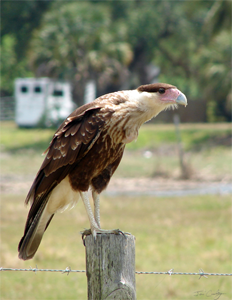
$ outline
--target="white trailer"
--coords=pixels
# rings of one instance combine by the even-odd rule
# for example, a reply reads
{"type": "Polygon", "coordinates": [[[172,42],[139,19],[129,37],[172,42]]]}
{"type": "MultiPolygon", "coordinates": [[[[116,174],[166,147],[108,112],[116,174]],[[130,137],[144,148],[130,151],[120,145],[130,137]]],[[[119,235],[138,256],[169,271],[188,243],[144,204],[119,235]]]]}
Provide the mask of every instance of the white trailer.
{"type": "Polygon", "coordinates": [[[61,81],[55,81],[51,79],[47,78],[17,78],[15,81],[15,89],[16,109],[15,120],[18,126],[25,127],[48,126],[54,125],[58,125],[62,121],[75,109],[76,105],[73,103],[71,93],[71,87],[70,83],[61,81]]]}

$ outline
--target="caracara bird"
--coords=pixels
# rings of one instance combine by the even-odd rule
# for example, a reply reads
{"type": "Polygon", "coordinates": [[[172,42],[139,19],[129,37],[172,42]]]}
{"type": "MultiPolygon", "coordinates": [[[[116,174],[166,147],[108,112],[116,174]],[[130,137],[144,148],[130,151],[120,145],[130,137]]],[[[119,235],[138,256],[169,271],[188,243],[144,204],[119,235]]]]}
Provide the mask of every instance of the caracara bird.
{"type": "Polygon", "coordinates": [[[56,132],[47,150],[47,154],[26,197],[26,203],[30,202],[31,206],[26,223],[24,234],[19,244],[19,258],[24,260],[31,259],[37,251],[44,233],[52,219],[54,214],[76,204],[79,198],[83,199],[90,223],[91,232],[95,238],[97,233],[119,233],[119,230],[103,230],[100,226],[100,204],[99,195],[107,186],[111,177],[119,165],[126,144],[131,142],[137,138],[139,129],[142,124],[169,107],[175,107],[179,104],[187,106],[186,96],[174,86],[163,83],[156,83],[141,86],[134,90],[121,91],[107,94],[98,98],[94,101],[77,108],[60,126],[56,132]],[[94,214],[92,211],[88,195],[88,189],[91,189],[94,206],[94,214]]]}

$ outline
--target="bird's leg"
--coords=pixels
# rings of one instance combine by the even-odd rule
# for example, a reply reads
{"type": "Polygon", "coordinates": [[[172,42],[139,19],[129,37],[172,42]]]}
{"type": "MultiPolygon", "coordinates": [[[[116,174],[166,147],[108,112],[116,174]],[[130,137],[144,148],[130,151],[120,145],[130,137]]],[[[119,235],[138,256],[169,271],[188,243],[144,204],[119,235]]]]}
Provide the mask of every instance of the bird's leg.
{"type": "Polygon", "coordinates": [[[95,220],[91,207],[89,200],[88,193],[89,192],[80,192],[81,197],[85,206],[86,211],[90,222],[90,225],[93,236],[96,237],[96,234],[99,229],[100,229],[98,225],[95,220]]]}
{"type": "MultiPolygon", "coordinates": [[[[96,238],[97,233],[106,233],[119,234],[123,234],[124,236],[124,233],[118,229],[112,230],[104,230],[99,227],[96,220],[95,219],[92,211],[91,206],[89,201],[88,192],[80,192],[81,197],[85,206],[86,212],[87,212],[90,223],[91,231],[90,233],[90,230],[86,230],[82,233],[82,237],[83,239],[85,235],[93,234],[94,238],[96,238]]],[[[97,209],[98,212],[96,212],[97,217],[100,219],[99,212],[99,209],[97,209]]],[[[97,203],[99,203],[99,200],[97,200],[97,203]]],[[[99,206],[97,207],[99,208],[99,206]]],[[[99,196],[98,197],[99,199],[99,196]]]]}
{"type": "Polygon", "coordinates": [[[99,228],[101,228],[100,223],[100,199],[99,194],[95,191],[93,189],[92,194],[94,205],[94,217],[97,224],[99,228]]]}

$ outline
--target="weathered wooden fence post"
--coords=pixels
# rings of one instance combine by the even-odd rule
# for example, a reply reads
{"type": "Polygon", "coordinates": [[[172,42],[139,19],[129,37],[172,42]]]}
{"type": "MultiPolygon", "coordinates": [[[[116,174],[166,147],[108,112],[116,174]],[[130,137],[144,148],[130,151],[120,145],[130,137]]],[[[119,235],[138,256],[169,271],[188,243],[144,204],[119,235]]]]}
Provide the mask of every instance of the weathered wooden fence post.
{"type": "Polygon", "coordinates": [[[92,235],[87,236],[85,240],[86,252],[86,271],[88,286],[88,300],[108,300],[113,299],[132,300],[136,299],[135,276],[135,237],[132,235],[127,235],[101,234],[97,234],[95,241],[92,235]]]}

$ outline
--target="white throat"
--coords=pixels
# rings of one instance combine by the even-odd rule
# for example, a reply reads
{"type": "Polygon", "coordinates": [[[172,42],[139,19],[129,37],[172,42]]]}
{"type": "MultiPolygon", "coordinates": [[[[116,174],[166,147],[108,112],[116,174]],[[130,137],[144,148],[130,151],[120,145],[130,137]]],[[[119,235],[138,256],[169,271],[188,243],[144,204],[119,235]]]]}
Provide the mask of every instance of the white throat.
{"type": "Polygon", "coordinates": [[[144,92],[140,92],[136,90],[132,90],[128,95],[128,102],[126,103],[129,103],[131,108],[133,107],[132,111],[134,112],[134,116],[136,119],[139,125],[139,127],[144,123],[148,121],[152,118],[156,116],[163,110],[167,109],[170,105],[171,104],[163,103],[158,99],[157,94],[153,93],[144,92]]]}

